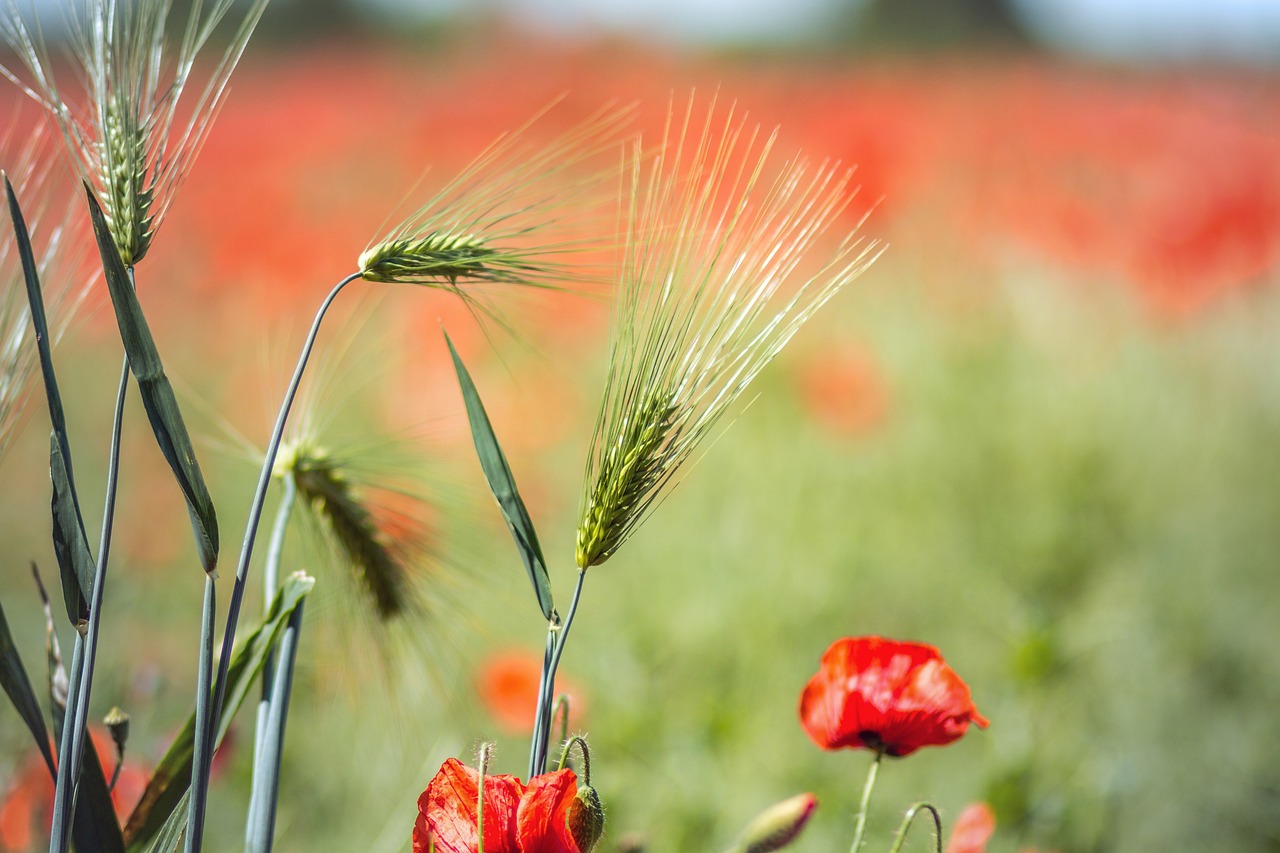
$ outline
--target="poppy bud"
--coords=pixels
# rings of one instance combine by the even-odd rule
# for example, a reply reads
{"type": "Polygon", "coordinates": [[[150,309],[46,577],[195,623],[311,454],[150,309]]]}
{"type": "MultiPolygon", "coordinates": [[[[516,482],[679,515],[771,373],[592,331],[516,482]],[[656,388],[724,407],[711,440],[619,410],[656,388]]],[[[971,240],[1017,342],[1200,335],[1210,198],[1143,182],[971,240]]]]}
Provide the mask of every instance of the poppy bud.
{"type": "Polygon", "coordinates": [[[104,718],[103,723],[107,727],[119,755],[123,755],[129,732],[130,716],[118,707],[112,707],[104,718]]]}
{"type": "Polygon", "coordinates": [[[769,853],[785,847],[797,838],[817,806],[817,801],[813,794],[805,793],[790,798],[768,808],[751,821],[743,832],[741,843],[737,849],[747,853],[769,853]]]}
{"type": "Polygon", "coordinates": [[[585,784],[578,787],[576,795],[568,805],[565,818],[567,827],[581,853],[589,853],[603,834],[605,819],[603,807],[594,788],[585,784]]]}

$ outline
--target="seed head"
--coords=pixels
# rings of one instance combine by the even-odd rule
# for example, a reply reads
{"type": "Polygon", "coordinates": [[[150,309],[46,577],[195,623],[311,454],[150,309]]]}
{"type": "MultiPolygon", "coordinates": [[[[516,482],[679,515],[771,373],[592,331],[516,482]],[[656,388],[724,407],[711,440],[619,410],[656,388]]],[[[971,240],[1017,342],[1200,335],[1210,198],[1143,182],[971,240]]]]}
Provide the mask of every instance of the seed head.
{"type": "Polygon", "coordinates": [[[850,235],[829,250],[823,244],[851,196],[850,172],[825,163],[816,167],[798,158],[775,167],[771,157],[774,142],[729,113],[720,130],[714,104],[699,127],[692,101],[681,122],[673,113],[659,154],[646,161],[638,147],[632,169],[630,220],[615,311],[612,349],[602,405],[589,451],[575,554],[580,569],[606,561],[642,522],[673,481],[679,469],[722,416],[810,316],[872,261],[873,248],[850,235]]]}
{"type": "Polygon", "coordinates": [[[68,16],[72,48],[88,98],[65,98],[57,82],[37,15],[21,11],[17,0],[0,0],[0,38],[9,44],[27,70],[26,78],[0,64],[0,70],[46,109],[61,131],[68,153],[79,175],[94,189],[124,263],[130,266],[144,258],[183,178],[202,145],[222,99],[228,79],[268,1],[251,0],[235,22],[228,43],[199,95],[183,98],[197,56],[235,4],[234,0],[194,0],[177,46],[169,44],[166,35],[173,0],[87,0],[84,14],[68,16]]]}
{"type": "Polygon", "coordinates": [[[361,275],[371,281],[410,283],[445,288],[476,305],[477,295],[468,285],[486,282],[560,288],[575,284],[605,283],[610,277],[595,226],[605,206],[616,198],[617,157],[614,153],[629,121],[629,109],[605,108],[543,145],[534,140],[534,125],[545,117],[541,114],[516,131],[499,139],[411,216],[375,242],[358,258],[361,275]]]}

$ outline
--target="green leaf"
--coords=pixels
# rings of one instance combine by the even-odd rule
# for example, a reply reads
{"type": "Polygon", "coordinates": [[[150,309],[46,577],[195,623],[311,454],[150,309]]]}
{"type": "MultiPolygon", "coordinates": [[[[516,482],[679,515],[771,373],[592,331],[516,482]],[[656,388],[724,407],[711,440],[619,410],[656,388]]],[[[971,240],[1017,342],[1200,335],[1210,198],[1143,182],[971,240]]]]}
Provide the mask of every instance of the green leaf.
{"type": "Polygon", "coordinates": [[[79,631],[89,620],[89,599],[92,590],[95,569],[71,479],[69,464],[55,430],[51,436],[50,463],[50,475],[52,483],[52,536],[55,554],[59,566],[64,600],[68,617],[79,631]]]}
{"type": "MultiPolygon", "coordinates": [[[[195,716],[192,712],[156,768],[139,802],[127,822],[124,833],[129,851],[143,851],[160,834],[176,809],[180,809],[185,817],[185,795],[191,782],[195,736],[195,716]]],[[[261,671],[274,645],[278,642],[293,611],[314,586],[314,579],[298,572],[284,582],[263,621],[234,653],[227,672],[228,689],[217,727],[216,744],[220,744],[235,715],[261,671]]]]}
{"type": "Polygon", "coordinates": [[[94,571],[75,488],[64,412],[52,361],[50,337],[40,281],[28,230],[7,174],[4,178],[5,190],[24,276],[31,318],[35,330],[39,359],[52,426],[51,475],[54,493],[52,502],[54,541],[68,617],[74,626],[88,619],[88,603],[91,595],[94,571]]]}
{"type": "Polygon", "coordinates": [[[94,231],[119,329],[130,367],[138,383],[144,406],[159,446],[171,468],[186,500],[202,566],[210,575],[214,572],[218,557],[219,542],[216,514],[169,380],[165,375],[160,357],[140,306],[131,280],[113,240],[101,209],[91,189],[85,185],[94,231]]]}
{"type": "Polygon", "coordinates": [[[14,707],[31,733],[44,758],[52,776],[55,772],[55,762],[51,751],[48,731],[45,726],[39,702],[34,692],[11,635],[2,605],[0,605],[0,683],[14,707]]]}
{"type": "Polygon", "coordinates": [[[187,816],[190,794],[188,789],[183,794],[177,805],[163,825],[152,843],[147,849],[147,853],[173,853],[182,845],[187,825],[187,816]]]}
{"type": "Polygon", "coordinates": [[[531,581],[543,616],[550,621],[553,617],[554,607],[549,577],[535,529],[518,491],[510,468],[498,442],[474,384],[446,332],[445,336],[458,377],[479,461],[491,490],[498,503],[508,527],[514,538],[531,581]]]}

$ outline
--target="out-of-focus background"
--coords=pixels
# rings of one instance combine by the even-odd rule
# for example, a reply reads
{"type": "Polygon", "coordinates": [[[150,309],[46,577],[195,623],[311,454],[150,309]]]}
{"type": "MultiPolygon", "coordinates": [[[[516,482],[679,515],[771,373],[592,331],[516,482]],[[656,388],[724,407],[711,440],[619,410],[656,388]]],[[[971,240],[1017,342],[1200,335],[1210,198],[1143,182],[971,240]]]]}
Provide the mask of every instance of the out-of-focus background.
{"type": "MultiPolygon", "coordinates": [[[[274,407],[316,304],[371,240],[491,141],[563,95],[532,133],[554,132],[611,101],[639,104],[637,125],[650,136],[693,89],[780,129],[780,149],[857,164],[860,187],[844,222],[889,245],[882,259],[817,317],[758,381],[758,395],[621,554],[592,573],[561,672],[575,694],[573,728],[590,735],[595,784],[608,808],[607,851],[643,838],[651,851],[717,850],[761,807],[803,789],[823,803],[799,850],[846,846],[868,755],[819,753],[797,724],[798,695],[830,641],[869,632],[936,644],[969,685],[990,729],[885,766],[871,816],[872,849],[887,849],[890,829],[910,802],[928,798],[951,819],[969,802],[987,801],[999,819],[992,851],[1280,850],[1280,578],[1280,5],[1253,0],[864,0],[654,0],[441,0],[275,0],[236,75],[218,121],[139,274],[139,291],[194,431],[229,543],[236,543],[274,407]]],[[[484,489],[439,331],[446,327],[470,364],[541,532],[560,599],[572,588],[572,528],[609,335],[607,302],[557,294],[494,297],[514,335],[434,290],[369,286],[345,299],[323,336],[315,402],[329,445],[391,453],[399,478],[423,476],[416,505],[440,552],[419,577],[433,605],[410,626],[372,627],[342,569],[295,542],[288,561],[317,573],[285,753],[280,850],[405,850],[417,796],[445,757],[497,740],[496,771],[523,773],[530,689],[544,631],[511,543],[484,489]]],[[[182,507],[137,406],[131,408],[96,714],[117,703],[134,714],[131,759],[153,763],[189,708],[201,586],[182,507]]],[[[51,579],[43,411],[39,399],[0,468],[0,594],[29,666],[43,660],[43,626],[26,566],[34,558],[51,579]]],[[[84,496],[102,480],[119,339],[98,293],[58,350],[84,496]]],[[[217,776],[211,849],[236,849],[249,771],[247,714],[217,776]]],[[[15,798],[26,757],[25,731],[0,711],[0,849],[24,849],[15,798]]],[[[39,119],[12,86],[0,90],[0,110],[16,127],[39,119]]]]}

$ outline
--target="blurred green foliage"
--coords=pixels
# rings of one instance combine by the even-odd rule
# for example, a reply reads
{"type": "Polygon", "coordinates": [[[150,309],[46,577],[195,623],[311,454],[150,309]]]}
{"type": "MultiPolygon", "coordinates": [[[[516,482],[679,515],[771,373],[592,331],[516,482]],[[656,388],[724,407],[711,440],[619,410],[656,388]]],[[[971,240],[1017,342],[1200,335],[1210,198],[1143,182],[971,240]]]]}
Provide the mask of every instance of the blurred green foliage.
{"type": "MultiPolygon", "coordinates": [[[[884,849],[903,809],[928,798],[951,820],[972,800],[990,801],[1000,820],[992,851],[1275,850],[1280,842],[1280,747],[1274,710],[1280,700],[1280,625],[1270,613],[1280,594],[1274,563],[1280,548],[1280,300],[1263,290],[1182,321],[1159,320],[1102,291],[1070,289],[1034,267],[1005,272],[1002,280],[907,284],[909,270],[890,255],[861,285],[840,297],[761,378],[758,398],[711,448],[623,553],[591,572],[563,669],[587,697],[573,728],[591,739],[594,781],[609,814],[603,850],[638,832],[654,851],[719,849],[762,807],[799,791],[814,790],[822,805],[796,849],[843,849],[870,755],[819,752],[798,727],[797,696],[827,645],[839,636],[874,633],[936,644],[967,683],[991,728],[885,766],[872,808],[870,849],[884,849]],[[851,339],[871,352],[887,391],[886,415],[876,427],[852,436],[824,428],[795,381],[797,364],[851,339]]],[[[522,773],[528,742],[499,732],[473,698],[473,670],[490,650],[517,642],[537,654],[544,630],[522,569],[470,459],[458,456],[458,471],[488,522],[466,558],[474,572],[439,653],[466,662],[439,675],[402,657],[383,685],[333,628],[339,585],[320,577],[288,732],[280,819],[282,850],[405,850],[418,794],[448,754],[470,759],[481,738],[499,741],[495,771],[522,773]]],[[[155,755],[189,695],[199,585],[166,580],[200,574],[189,563],[138,573],[122,555],[107,604],[105,671],[94,702],[127,705],[141,756],[155,755]]],[[[32,428],[5,461],[1,535],[8,544],[0,591],[33,669],[42,643],[24,568],[29,555],[42,559],[45,501],[39,466],[20,457],[42,430],[32,428]]],[[[572,582],[572,532],[589,420],[570,437],[537,452],[507,449],[521,486],[542,496],[531,508],[562,598],[572,582]]],[[[496,343],[506,366],[486,373],[486,398],[550,370],[590,401],[604,371],[523,358],[496,343]]],[[[252,471],[212,456],[210,482],[233,530],[252,471]]],[[[241,814],[247,799],[248,748],[237,749],[215,792],[212,814],[241,814]]],[[[25,746],[20,726],[4,724],[0,770],[8,771],[25,746]]],[[[211,850],[239,846],[237,820],[212,826],[211,850]]],[[[367,408],[346,405],[342,418],[378,429],[367,408]]],[[[85,483],[100,475],[91,452],[82,451],[85,483]]],[[[521,426],[495,416],[500,439],[521,426]]],[[[458,398],[438,402],[461,418],[458,398]]],[[[927,849],[924,831],[907,848],[927,849]]]]}

